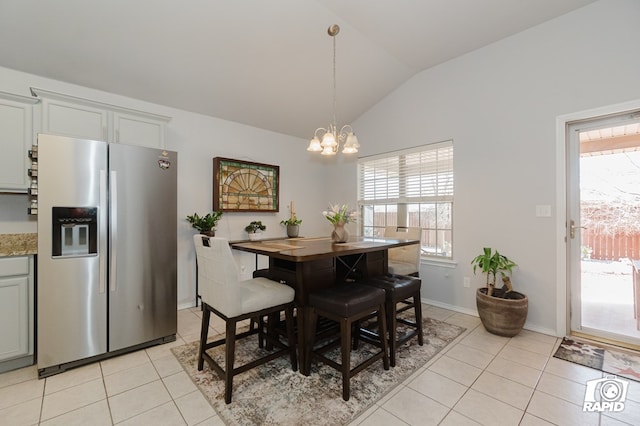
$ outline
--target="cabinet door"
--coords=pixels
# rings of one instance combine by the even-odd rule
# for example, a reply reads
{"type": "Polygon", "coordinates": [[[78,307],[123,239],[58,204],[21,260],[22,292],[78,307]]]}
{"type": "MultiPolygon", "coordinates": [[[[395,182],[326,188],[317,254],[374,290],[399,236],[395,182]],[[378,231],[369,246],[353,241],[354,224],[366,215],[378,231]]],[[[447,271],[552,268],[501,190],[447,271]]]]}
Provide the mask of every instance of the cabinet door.
{"type": "Polygon", "coordinates": [[[29,350],[28,340],[29,334],[28,301],[27,297],[28,293],[28,276],[17,276],[8,278],[0,278],[0,337],[0,360],[10,359],[28,354],[29,350]]]}
{"type": "Polygon", "coordinates": [[[115,142],[130,145],[135,145],[156,148],[164,148],[164,139],[165,123],[166,122],[142,115],[127,114],[115,111],[114,116],[115,142]]]}
{"type": "Polygon", "coordinates": [[[43,121],[42,131],[45,133],[93,140],[108,141],[108,112],[105,110],[84,105],[64,102],[56,100],[44,99],[42,115],[43,121]]]}
{"type": "Polygon", "coordinates": [[[27,171],[30,163],[28,156],[28,151],[31,146],[32,128],[32,105],[12,100],[4,99],[0,96],[0,145],[1,149],[0,160],[0,190],[12,192],[26,192],[29,185],[29,179],[27,171]]]}

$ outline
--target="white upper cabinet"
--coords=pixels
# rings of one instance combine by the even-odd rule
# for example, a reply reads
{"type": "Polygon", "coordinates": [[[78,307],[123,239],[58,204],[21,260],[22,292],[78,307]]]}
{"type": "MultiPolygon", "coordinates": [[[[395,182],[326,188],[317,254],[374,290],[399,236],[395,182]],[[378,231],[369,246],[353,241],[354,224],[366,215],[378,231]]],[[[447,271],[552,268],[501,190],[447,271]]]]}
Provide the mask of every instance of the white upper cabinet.
{"type": "Polygon", "coordinates": [[[41,113],[42,119],[41,133],[54,134],[85,139],[100,140],[109,142],[158,148],[165,148],[164,136],[166,123],[170,120],[170,117],[135,110],[35,88],[31,88],[32,94],[42,99],[41,113]]]}
{"type": "Polygon", "coordinates": [[[32,128],[33,104],[38,103],[37,99],[0,92],[0,192],[26,192],[30,182],[28,171],[30,164],[28,153],[31,146],[33,127],[32,128]]]}
{"type": "Polygon", "coordinates": [[[108,134],[108,112],[103,109],[95,108],[85,105],[75,104],[53,99],[42,98],[42,132],[45,133],[87,139],[98,140],[107,140],[108,134]]]}
{"type": "Polygon", "coordinates": [[[130,145],[138,145],[155,148],[164,148],[165,121],[146,116],[128,114],[120,112],[113,113],[115,136],[115,142],[130,145]]]}

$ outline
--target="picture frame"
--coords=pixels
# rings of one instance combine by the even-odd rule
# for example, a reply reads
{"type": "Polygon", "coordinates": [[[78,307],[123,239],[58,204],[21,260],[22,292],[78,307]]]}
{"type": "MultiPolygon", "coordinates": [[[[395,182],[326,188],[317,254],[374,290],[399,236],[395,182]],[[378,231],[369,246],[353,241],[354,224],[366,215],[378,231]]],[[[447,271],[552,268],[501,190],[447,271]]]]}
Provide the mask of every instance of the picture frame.
{"type": "Polygon", "coordinates": [[[279,166],[219,157],[213,157],[213,210],[227,212],[279,212],[279,166]]]}

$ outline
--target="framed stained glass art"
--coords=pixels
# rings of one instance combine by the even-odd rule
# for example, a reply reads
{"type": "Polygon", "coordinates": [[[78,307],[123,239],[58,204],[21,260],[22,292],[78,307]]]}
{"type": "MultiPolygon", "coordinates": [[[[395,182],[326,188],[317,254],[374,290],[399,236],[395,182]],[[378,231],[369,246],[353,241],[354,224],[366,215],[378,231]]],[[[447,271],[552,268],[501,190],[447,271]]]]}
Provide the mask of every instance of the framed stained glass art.
{"type": "Polygon", "coordinates": [[[213,210],[229,212],[279,212],[279,166],[250,162],[218,157],[214,157],[213,162],[213,210]]]}

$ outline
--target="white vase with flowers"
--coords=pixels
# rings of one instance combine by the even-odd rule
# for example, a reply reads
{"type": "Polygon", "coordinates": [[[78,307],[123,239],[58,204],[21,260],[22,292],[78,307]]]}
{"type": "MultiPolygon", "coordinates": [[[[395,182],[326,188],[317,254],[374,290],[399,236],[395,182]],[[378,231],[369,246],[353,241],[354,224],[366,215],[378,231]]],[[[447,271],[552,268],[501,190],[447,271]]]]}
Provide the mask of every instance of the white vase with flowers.
{"type": "Polygon", "coordinates": [[[332,241],[335,243],[343,243],[349,240],[350,235],[345,226],[347,224],[356,221],[358,214],[356,210],[350,210],[346,204],[339,205],[330,205],[328,209],[322,212],[323,216],[330,222],[333,224],[334,228],[331,234],[332,241]]]}

